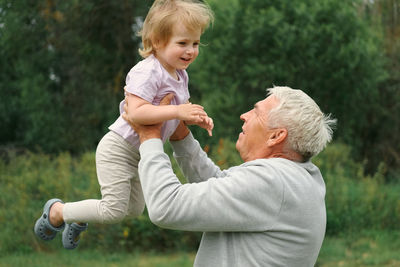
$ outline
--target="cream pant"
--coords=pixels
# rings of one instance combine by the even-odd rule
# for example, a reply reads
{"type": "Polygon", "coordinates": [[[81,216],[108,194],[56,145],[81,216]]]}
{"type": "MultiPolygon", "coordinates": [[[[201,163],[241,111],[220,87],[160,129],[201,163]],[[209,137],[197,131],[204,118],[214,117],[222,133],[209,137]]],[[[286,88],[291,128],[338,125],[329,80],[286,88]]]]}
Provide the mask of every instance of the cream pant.
{"type": "Polygon", "coordinates": [[[116,133],[109,131],[101,140],[98,145],[96,152],[96,169],[102,197],[100,200],[90,199],[74,202],[65,203],[63,214],[64,221],[68,223],[75,222],[89,222],[109,224],[120,222],[127,215],[134,217],[139,216],[144,211],[145,204],[138,174],[138,163],[140,159],[140,155],[138,150],[116,133]]]}

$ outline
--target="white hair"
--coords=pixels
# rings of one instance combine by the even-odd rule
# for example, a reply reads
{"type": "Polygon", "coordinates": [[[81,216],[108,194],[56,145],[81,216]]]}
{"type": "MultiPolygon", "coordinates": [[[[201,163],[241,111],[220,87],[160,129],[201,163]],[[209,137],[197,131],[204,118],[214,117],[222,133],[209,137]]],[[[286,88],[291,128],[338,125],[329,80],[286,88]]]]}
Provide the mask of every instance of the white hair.
{"type": "Polygon", "coordinates": [[[293,89],[289,87],[273,86],[275,87],[267,89],[268,95],[273,95],[279,102],[278,106],[272,109],[268,115],[268,124],[270,128],[278,128],[282,127],[287,129],[288,133],[288,144],[289,148],[295,151],[303,156],[305,161],[321,152],[332,139],[333,130],[332,129],[335,125],[337,120],[331,118],[330,114],[326,115],[322,112],[319,107],[312,98],[300,90],[293,89]]]}

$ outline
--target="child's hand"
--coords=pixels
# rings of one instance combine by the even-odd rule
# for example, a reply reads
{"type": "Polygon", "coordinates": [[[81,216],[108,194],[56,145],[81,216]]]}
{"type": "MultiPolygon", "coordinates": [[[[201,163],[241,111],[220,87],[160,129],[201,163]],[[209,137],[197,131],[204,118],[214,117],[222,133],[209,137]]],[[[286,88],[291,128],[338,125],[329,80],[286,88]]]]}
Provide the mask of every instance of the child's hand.
{"type": "Polygon", "coordinates": [[[202,117],[207,116],[206,112],[205,112],[203,107],[200,105],[189,103],[185,104],[181,104],[177,106],[177,119],[184,121],[190,121],[194,123],[194,124],[199,123],[203,121],[202,117]]]}
{"type": "Polygon", "coordinates": [[[196,125],[202,128],[207,130],[210,137],[211,135],[212,137],[212,130],[214,126],[212,118],[211,118],[207,116],[202,116],[200,122],[192,121],[185,121],[185,124],[188,125],[196,125]]]}

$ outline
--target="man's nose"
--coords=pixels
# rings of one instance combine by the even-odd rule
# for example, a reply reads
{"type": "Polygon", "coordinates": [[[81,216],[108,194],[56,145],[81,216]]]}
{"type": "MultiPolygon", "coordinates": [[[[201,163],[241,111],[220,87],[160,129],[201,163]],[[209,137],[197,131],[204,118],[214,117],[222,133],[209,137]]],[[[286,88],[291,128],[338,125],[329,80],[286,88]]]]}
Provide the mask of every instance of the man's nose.
{"type": "Polygon", "coordinates": [[[245,121],[245,117],[247,113],[244,113],[240,115],[240,119],[243,121],[245,121]]]}

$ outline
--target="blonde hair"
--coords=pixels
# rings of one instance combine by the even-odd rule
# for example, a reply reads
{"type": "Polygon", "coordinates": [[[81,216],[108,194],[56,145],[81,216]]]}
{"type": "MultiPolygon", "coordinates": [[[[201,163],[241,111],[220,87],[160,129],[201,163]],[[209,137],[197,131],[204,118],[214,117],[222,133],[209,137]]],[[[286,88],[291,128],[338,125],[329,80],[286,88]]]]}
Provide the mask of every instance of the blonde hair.
{"type": "Polygon", "coordinates": [[[277,98],[279,102],[278,106],[272,109],[268,116],[268,124],[270,128],[278,128],[283,127],[287,129],[288,133],[288,144],[289,148],[297,152],[303,156],[305,161],[321,152],[332,139],[333,129],[336,123],[336,119],[332,119],[330,115],[324,115],[315,101],[302,91],[293,89],[289,87],[276,87],[267,89],[269,95],[272,95],[277,98]]]}
{"type": "Polygon", "coordinates": [[[209,6],[206,3],[195,0],[155,0],[148,13],[145,19],[142,29],[139,34],[142,38],[142,42],[143,48],[139,49],[139,53],[144,59],[155,52],[154,43],[158,42],[162,45],[166,45],[172,35],[173,26],[177,24],[183,24],[191,31],[200,29],[202,34],[211,22],[212,24],[214,18],[213,13],[209,6]]]}

